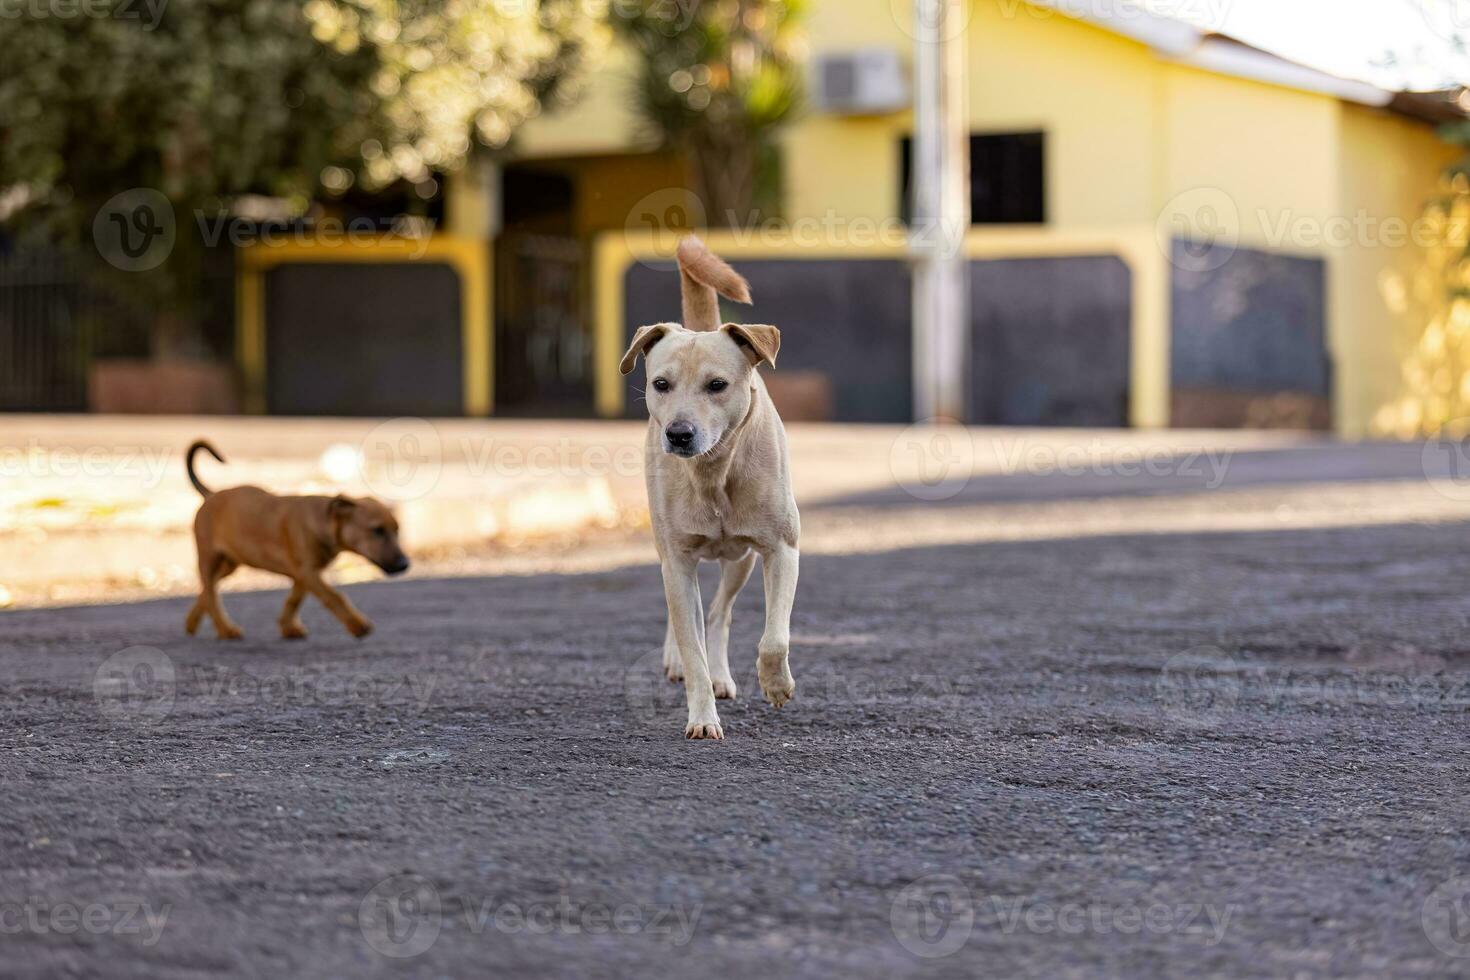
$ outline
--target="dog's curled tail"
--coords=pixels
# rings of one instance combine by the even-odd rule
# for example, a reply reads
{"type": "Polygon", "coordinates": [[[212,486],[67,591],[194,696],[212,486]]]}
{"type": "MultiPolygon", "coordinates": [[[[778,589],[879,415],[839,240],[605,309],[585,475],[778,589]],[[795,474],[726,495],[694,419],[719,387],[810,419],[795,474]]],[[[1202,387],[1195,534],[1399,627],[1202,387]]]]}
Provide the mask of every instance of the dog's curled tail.
{"type": "Polygon", "coordinates": [[[201,449],[207,452],[218,462],[225,463],[224,457],[208,442],[204,440],[197,440],[188,447],[185,454],[186,470],[189,479],[195,489],[203,497],[208,498],[214,492],[204,485],[197,476],[194,469],[194,457],[201,449]]]}
{"type": "Polygon", "coordinates": [[[722,295],[738,302],[749,304],[751,299],[748,283],[725,262],[711,252],[697,236],[689,235],[682,240],[676,252],[681,278],[683,324],[686,329],[694,331],[716,331],[721,325],[718,296],[722,295]]]}

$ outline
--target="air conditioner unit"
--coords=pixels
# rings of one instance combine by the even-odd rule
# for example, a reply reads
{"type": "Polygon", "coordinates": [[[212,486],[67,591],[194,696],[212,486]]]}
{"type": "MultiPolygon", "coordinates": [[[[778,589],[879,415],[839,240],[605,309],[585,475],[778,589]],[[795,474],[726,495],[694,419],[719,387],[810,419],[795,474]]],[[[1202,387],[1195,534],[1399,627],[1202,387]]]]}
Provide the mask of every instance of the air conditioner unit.
{"type": "Polygon", "coordinates": [[[899,52],[888,48],[875,47],[817,55],[814,60],[813,105],[819,111],[833,114],[852,115],[882,114],[901,111],[910,107],[910,94],[907,76],[899,52]]]}

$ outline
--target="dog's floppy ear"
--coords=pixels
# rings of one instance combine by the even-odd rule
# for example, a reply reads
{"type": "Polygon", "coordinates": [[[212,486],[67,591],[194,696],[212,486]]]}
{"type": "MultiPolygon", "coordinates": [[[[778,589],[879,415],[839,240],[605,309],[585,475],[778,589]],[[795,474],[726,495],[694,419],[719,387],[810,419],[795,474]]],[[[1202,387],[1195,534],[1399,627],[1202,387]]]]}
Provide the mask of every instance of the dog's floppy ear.
{"type": "Polygon", "coordinates": [[[357,506],[357,503],[348,496],[340,494],[332,498],[329,504],[329,513],[334,517],[339,518],[348,517],[357,506]]]}
{"type": "Polygon", "coordinates": [[[780,345],[780,330],[774,326],[761,324],[743,324],[727,323],[721,329],[729,334],[736,344],[740,346],[752,365],[757,366],[763,362],[770,363],[774,368],[780,345]]]}
{"type": "Polygon", "coordinates": [[[632,372],[636,364],[637,357],[641,354],[646,355],[647,351],[667,333],[672,325],[667,323],[662,323],[640,327],[636,332],[620,363],[619,368],[622,375],[627,375],[632,372]]]}

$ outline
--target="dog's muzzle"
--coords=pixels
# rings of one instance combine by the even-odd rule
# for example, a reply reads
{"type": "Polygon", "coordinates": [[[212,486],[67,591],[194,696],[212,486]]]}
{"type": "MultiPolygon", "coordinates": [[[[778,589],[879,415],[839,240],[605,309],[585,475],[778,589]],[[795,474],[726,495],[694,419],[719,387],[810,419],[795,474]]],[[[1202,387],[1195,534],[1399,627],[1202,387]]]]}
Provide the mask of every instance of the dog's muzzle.
{"type": "Polygon", "coordinates": [[[379,565],[382,571],[391,576],[401,574],[407,571],[410,567],[410,560],[405,556],[399,556],[394,562],[379,565]]]}
{"type": "Polygon", "coordinates": [[[695,447],[697,431],[691,423],[680,421],[676,421],[667,426],[664,433],[665,443],[667,451],[678,456],[689,457],[696,455],[695,447]]]}

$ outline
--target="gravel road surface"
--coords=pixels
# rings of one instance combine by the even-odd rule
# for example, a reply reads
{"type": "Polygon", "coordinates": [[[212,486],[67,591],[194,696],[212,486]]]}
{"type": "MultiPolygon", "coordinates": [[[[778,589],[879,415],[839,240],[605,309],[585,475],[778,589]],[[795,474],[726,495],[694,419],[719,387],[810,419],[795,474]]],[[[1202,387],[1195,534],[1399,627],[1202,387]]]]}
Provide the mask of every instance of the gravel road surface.
{"type": "Polygon", "coordinates": [[[760,700],[753,670],[762,607],[758,576],[737,604],[731,650],[741,698],[722,705],[725,742],[684,742],[682,692],[659,677],[663,592],[652,564],[585,574],[415,580],[350,587],[379,630],[354,642],[312,602],[304,612],[311,639],[289,644],[274,637],[279,591],[226,596],[248,639],[230,644],[182,635],[187,599],[0,613],[0,778],[7,792],[0,832],[0,973],[9,976],[910,976],[1470,976],[1470,593],[1470,523],[1439,523],[1067,537],[806,556],[792,631],[797,699],[779,712],[760,700]]]}

